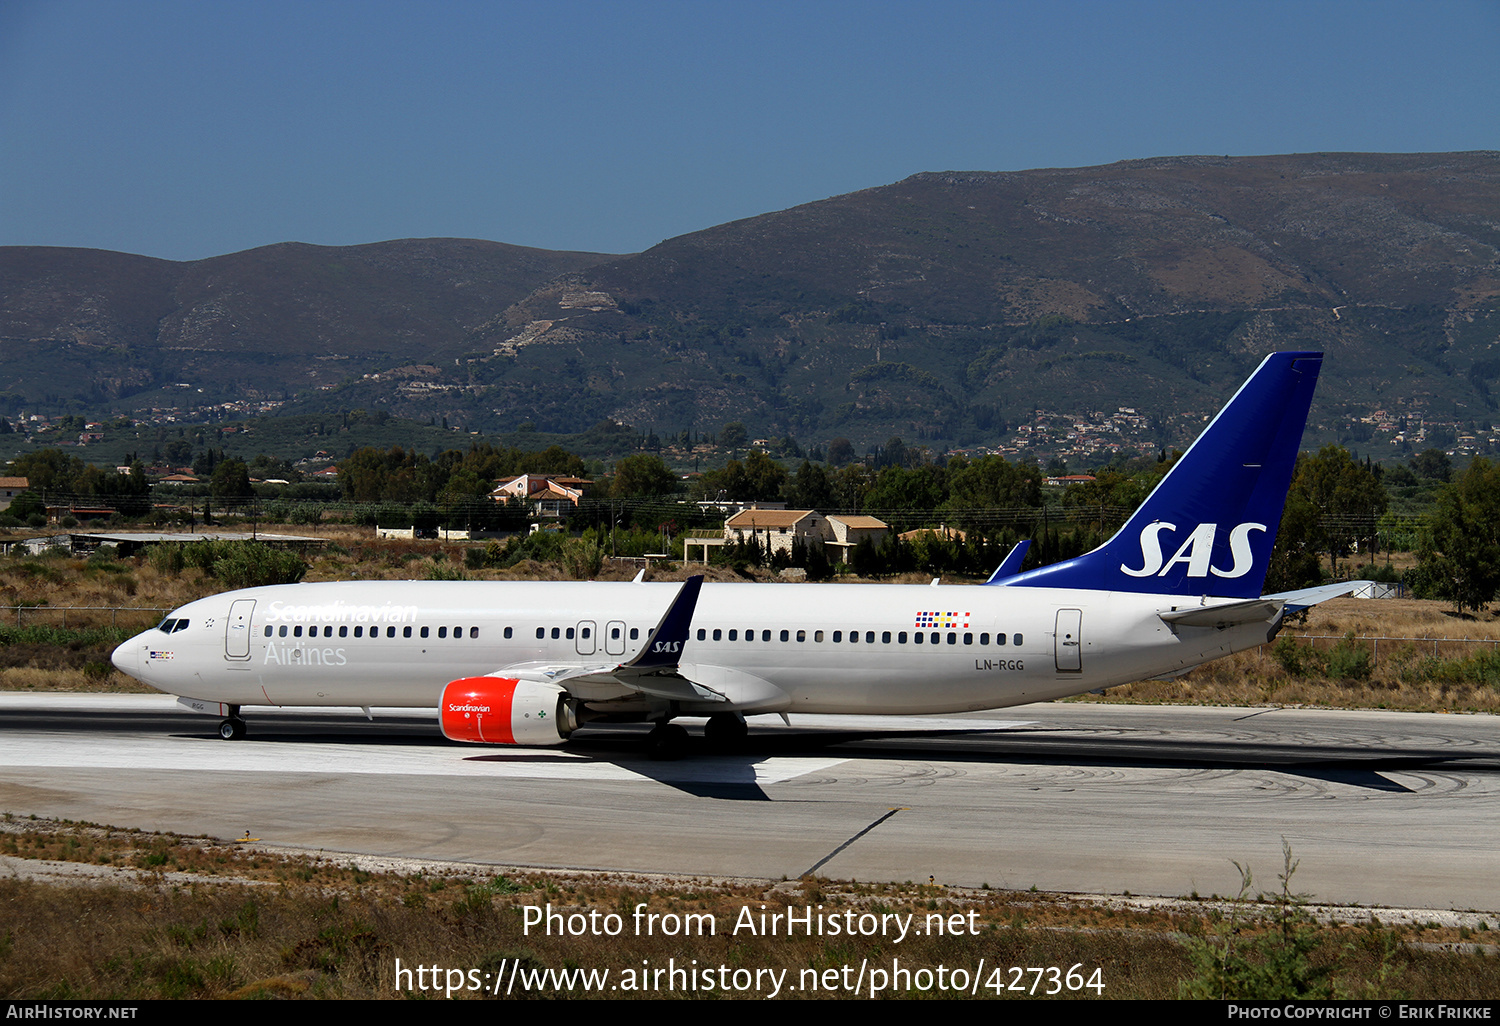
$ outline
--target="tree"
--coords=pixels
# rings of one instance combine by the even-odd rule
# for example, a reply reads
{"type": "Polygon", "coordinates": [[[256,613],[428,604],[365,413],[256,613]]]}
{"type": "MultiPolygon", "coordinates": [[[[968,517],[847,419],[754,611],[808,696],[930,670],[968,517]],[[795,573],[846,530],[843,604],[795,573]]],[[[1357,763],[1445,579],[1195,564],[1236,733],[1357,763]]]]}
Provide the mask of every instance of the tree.
{"type": "Polygon", "coordinates": [[[815,509],[827,511],[837,506],[833,483],[825,466],[804,460],[794,477],[786,486],[786,498],[789,507],[795,509],[815,509]]]}
{"type": "Polygon", "coordinates": [[[1432,516],[1432,543],[1420,555],[1423,571],[1435,582],[1438,594],[1455,602],[1458,612],[1482,610],[1500,592],[1500,466],[1477,457],[1460,476],[1440,491],[1432,516]]]}
{"type": "Polygon", "coordinates": [[[1288,499],[1289,507],[1295,498],[1306,501],[1317,514],[1308,526],[1309,534],[1305,539],[1288,538],[1291,544],[1311,546],[1329,555],[1332,569],[1337,572],[1337,560],[1362,544],[1368,552],[1374,550],[1378,520],[1388,506],[1388,496],[1380,480],[1370,468],[1354,460],[1342,446],[1326,445],[1314,456],[1304,456],[1299,460],[1288,499]]]}
{"type": "Polygon", "coordinates": [[[1450,481],[1452,473],[1452,464],[1450,458],[1439,449],[1427,449],[1412,458],[1408,465],[1412,473],[1418,477],[1446,482],[1450,481]]]}
{"type": "Polygon", "coordinates": [[[648,497],[670,494],[676,490],[677,478],[658,456],[646,452],[621,458],[615,465],[615,474],[610,493],[613,498],[648,497]]]}
{"type": "Polygon", "coordinates": [[[718,441],[721,447],[732,450],[744,447],[748,440],[748,434],[743,423],[739,422],[731,422],[725,424],[719,434],[718,441]]]}
{"type": "Polygon", "coordinates": [[[210,492],[216,498],[224,499],[247,498],[254,494],[250,484],[247,465],[241,460],[230,459],[221,461],[214,469],[210,484],[210,492]]]}

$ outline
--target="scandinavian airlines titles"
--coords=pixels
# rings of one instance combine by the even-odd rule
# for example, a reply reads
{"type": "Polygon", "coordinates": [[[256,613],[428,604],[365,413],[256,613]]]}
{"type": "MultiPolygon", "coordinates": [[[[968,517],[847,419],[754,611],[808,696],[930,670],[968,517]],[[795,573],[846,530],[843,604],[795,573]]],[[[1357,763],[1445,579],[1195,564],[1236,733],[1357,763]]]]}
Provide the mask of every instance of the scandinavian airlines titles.
{"type": "Polygon", "coordinates": [[[1198,524],[1169,560],[1164,558],[1160,536],[1162,532],[1177,532],[1176,525],[1162,521],[1154,521],[1143,528],[1139,537],[1144,566],[1132,568],[1123,563],[1119,567],[1124,574],[1139,578],[1166,575],[1177,563],[1187,564],[1187,577],[1206,577],[1209,572],[1221,578],[1238,578],[1251,571],[1254,560],[1248,537],[1252,531],[1267,532],[1267,526],[1259,523],[1240,523],[1230,531],[1229,542],[1233,565],[1227,571],[1210,564],[1218,524],[1198,524]]]}

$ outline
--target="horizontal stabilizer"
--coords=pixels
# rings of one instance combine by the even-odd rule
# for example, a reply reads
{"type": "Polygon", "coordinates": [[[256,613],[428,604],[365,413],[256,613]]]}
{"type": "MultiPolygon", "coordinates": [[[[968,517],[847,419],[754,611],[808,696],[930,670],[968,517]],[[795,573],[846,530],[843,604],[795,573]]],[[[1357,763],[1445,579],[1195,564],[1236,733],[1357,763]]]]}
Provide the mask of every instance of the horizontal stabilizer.
{"type": "Polygon", "coordinates": [[[1327,600],[1349,594],[1369,582],[1359,581],[1352,581],[1318,586],[1311,588],[1265,596],[1266,600],[1279,600],[1285,602],[1285,612],[1290,613],[1300,612],[1327,600]]]}
{"type": "Polygon", "coordinates": [[[1213,627],[1221,628],[1259,621],[1270,622],[1282,611],[1283,602],[1269,598],[1251,600],[1205,607],[1195,607],[1159,613],[1159,618],[1173,626],[1213,627]]]}

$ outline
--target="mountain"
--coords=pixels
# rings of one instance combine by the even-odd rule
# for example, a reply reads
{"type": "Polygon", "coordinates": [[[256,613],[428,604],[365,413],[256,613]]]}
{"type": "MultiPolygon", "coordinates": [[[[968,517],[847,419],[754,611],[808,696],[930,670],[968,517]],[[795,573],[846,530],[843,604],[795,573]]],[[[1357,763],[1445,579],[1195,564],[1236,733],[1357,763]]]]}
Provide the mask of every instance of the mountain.
{"type": "Polygon", "coordinates": [[[666,434],[743,421],[753,434],[877,443],[893,435],[934,444],[990,444],[1041,411],[1085,417],[1135,407],[1162,443],[1182,441],[1268,350],[1296,347],[1329,351],[1313,425],[1327,436],[1361,440],[1436,421],[1458,434],[1495,416],[1500,334],[1500,153],[1167,157],[1089,168],[929,174],[691,233],[632,256],[551,253],[465,240],[422,240],[333,248],[288,244],[184,264],[87,251],[0,249],[0,385],[11,405],[77,402],[123,409],[159,402],[179,382],[208,396],[289,395],[288,413],[381,407],[403,416],[456,418],[471,429],[576,431],[606,416],[666,434]]]}
{"type": "Polygon", "coordinates": [[[10,406],[46,410],[81,403],[91,410],[184,405],[183,389],[190,386],[195,403],[238,399],[278,399],[412,361],[451,361],[463,353],[468,338],[548,280],[608,258],[602,254],[545,251],[478,240],[424,238],[339,248],[285,243],[198,261],[175,262],[103,251],[33,247],[0,247],[0,391],[10,406]]]}

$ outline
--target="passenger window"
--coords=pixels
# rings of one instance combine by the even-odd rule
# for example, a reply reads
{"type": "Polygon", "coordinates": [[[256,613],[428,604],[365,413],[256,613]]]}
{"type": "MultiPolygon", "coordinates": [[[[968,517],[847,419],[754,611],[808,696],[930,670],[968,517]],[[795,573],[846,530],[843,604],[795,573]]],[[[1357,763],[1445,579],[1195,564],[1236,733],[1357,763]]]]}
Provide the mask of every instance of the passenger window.
{"type": "Polygon", "coordinates": [[[883,644],[889,644],[891,641],[891,632],[886,631],[882,633],[881,639],[883,644]]]}
{"type": "Polygon", "coordinates": [[[790,634],[788,630],[784,629],[780,631],[780,641],[785,642],[789,641],[790,634]]]}
{"type": "Polygon", "coordinates": [[[972,646],[974,642],[973,641],[973,634],[965,632],[964,637],[964,641],[963,643],[967,646],[972,646]]]}
{"type": "MultiPolygon", "coordinates": [[[[768,628],[762,631],[761,641],[768,642],[771,640],[771,632],[768,628]]],[[[785,640],[785,632],[783,632],[783,640],[785,640]]]]}
{"type": "MultiPolygon", "coordinates": [[[[913,637],[913,642],[916,644],[920,644],[924,643],[924,634],[921,632],[914,632],[913,637]]],[[[904,633],[902,636],[904,642],[904,633]]]]}
{"type": "Polygon", "coordinates": [[[820,630],[815,632],[814,636],[814,640],[817,644],[823,642],[824,638],[824,632],[820,630]]]}
{"type": "Polygon", "coordinates": [[[429,637],[430,628],[428,626],[424,626],[420,628],[419,634],[421,638],[426,639],[429,637]]]}
{"type": "Polygon", "coordinates": [[[566,629],[566,636],[568,640],[575,640],[575,627],[570,627],[566,629]]]}
{"type": "Polygon", "coordinates": [[[293,630],[293,637],[303,637],[303,627],[300,625],[296,625],[293,630]]]}
{"type": "Polygon", "coordinates": [[[264,627],[264,637],[272,637],[274,632],[272,626],[268,625],[264,627]]]}
{"type": "Polygon", "coordinates": [[[512,638],[512,627],[508,626],[504,628],[503,635],[504,639],[508,640],[512,638]]]}
{"type": "Polygon", "coordinates": [[[1007,641],[1007,636],[1002,633],[997,633],[996,638],[996,645],[1002,647],[1006,645],[1007,641]]]}
{"type": "Polygon", "coordinates": [[[720,629],[714,629],[713,634],[713,640],[718,641],[722,640],[723,636],[723,631],[720,629]]]}
{"type": "Polygon", "coordinates": [[[957,642],[957,636],[956,632],[948,632],[946,640],[948,645],[955,645],[957,642]]]}
{"type": "MultiPolygon", "coordinates": [[[[865,636],[865,642],[873,644],[875,640],[875,633],[872,631],[868,631],[865,636]]],[[[888,632],[884,640],[888,642],[889,639],[888,632]]]]}
{"type": "Polygon", "coordinates": [[[899,632],[898,637],[898,644],[907,644],[907,632],[899,632]]]}
{"type": "Polygon", "coordinates": [[[479,635],[479,628],[476,626],[470,628],[469,635],[471,639],[477,639],[479,635]]]}
{"type": "Polygon", "coordinates": [[[981,646],[987,646],[990,641],[990,637],[988,633],[981,633],[979,642],[981,646]]]}
{"type": "Polygon", "coordinates": [[[396,628],[393,626],[388,626],[386,630],[386,637],[391,639],[395,638],[396,634],[396,628]]]}
{"type": "Polygon", "coordinates": [[[804,643],[806,640],[806,630],[798,630],[797,632],[796,639],[798,643],[804,643]]]}
{"type": "Polygon", "coordinates": [[[706,630],[702,628],[698,628],[696,634],[697,640],[702,641],[706,639],[706,630]]]}
{"type": "MultiPolygon", "coordinates": [[[[591,636],[591,629],[587,627],[583,627],[581,630],[581,637],[584,639],[589,639],[591,636]]],[[[461,631],[461,628],[457,629],[461,631]]]]}
{"type": "Polygon", "coordinates": [[[639,628],[630,628],[629,635],[630,640],[637,640],[639,635],[639,628]]]}
{"type": "Polygon", "coordinates": [[[555,640],[560,638],[561,634],[560,629],[556,627],[551,629],[551,638],[555,640]]]}
{"type": "Polygon", "coordinates": [[[347,625],[341,625],[339,628],[339,638],[346,638],[348,635],[348,629],[347,625]]]}
{"type": "Polygon", "coordinates": [[[413,633],[412,627],[408,626],[403,628],[403,638],[411,638],[413,633]]]}
{"type": "Polygon", "coordinates": [[[1012,636],[1012,642],[1014,646],[1019,647],[1023,645],[1023,634],[1017,633],[1012,636]]]}
{"type": "Polygon", "coordinates": [[[731,629],[728,633],[728,641],[734,641],[738,640],[738,629],[731,629]]]}
{"type": "MultiPolygon", "coordinates": [[[[835,643],[840,643],[842,640],[842,631],[833,631],[832,640],[835,643]]],[[[851,639],[857,639],[857,634],[851,631],[851,639]]]]}
{"type": "Polygon", "coordinates": [[[545,639],[545,628],[539,626],[536,630],[536,639],[545,639]]]}
{"type": "Polygon", "coordinates": [[[354,637],[359,638],[363,636],[363,626],[356,626],[354,629],[354,637]]]}
{"type": "Polygon", "coordinates": [[[437,635],[439,639],[445,639],[447,636],[447,626],[440,626],[438,629],[438,635],[437,635]]]}

